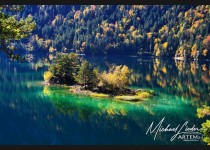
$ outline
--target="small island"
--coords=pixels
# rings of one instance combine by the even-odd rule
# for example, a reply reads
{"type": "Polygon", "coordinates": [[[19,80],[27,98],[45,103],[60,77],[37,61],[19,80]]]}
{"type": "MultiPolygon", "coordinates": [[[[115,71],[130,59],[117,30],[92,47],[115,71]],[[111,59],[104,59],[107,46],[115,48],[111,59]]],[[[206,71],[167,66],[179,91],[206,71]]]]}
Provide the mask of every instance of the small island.
{"type": "Polygon", "coordinates": [[[61,54],[56,58],[54,63],[50,65],[49,70],[44,73],[44,80],[45,80],[44,84],[49,85],[59,85],[68,86],[70,90],[69,91],[76,94],[87,95],[87,96],[103,98],[109,98],[107,97],[113,98],[117,100],[129,101],[134,102],[141,101],[154,96],[154,91],[152,90],[139,89],[135,90],[135,89],[128,88],[129,82],[129,76],[131,71],[128,67],[124,65],[116,66],[111,66],[108,72],[106,71],[101,72],[97,69],[92,67],[90,63],[86,60],[80,60],[78,55],[74,53],[68,54],[61,54]]]}

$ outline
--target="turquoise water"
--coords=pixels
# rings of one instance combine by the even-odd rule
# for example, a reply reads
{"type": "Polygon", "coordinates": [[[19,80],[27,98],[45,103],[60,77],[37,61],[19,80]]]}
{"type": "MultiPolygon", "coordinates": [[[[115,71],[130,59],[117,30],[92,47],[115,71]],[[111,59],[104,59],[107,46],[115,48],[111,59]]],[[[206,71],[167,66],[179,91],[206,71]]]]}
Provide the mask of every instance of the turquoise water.
{"type": "Polygon", "coordinates": [[[165,118],[163,125],[166,126],[169,124],[174,127],[189,120],[189,127],[194,125],[200,128],[201,124],[206,119],[198,119],[196,116],[196,109],[204,104],[209,104],[210,73],[209,62],[207,61],[194,62],[190,61],[186,62],[175,62],[174,60],[143,58],[125,56],[121,57],[114,56],[110,57],[84,57],[101,70],[107,69],[109,65],[113,64],[120,65],[125,65],[134,70],[130,79],[130,83],[133,88],[144,88],[154,90],[156,94],[153,98],[140,102],[134,102],[136,103],[118,101],[111,99],[103,99],[71,94],[68,88],[42,85],[43,77],[43,72],[47,70],[47,61],[45,57],[39,60],[37,55],[29,62],[22,63],[12,62],[3,55],[0,55],[0,116],[1,120],[0,127],[0,144],[43,144],[92,145],[114,145],[124,144],[127,145],[164,144],[174,145],[172,144],[193,144],[197,145],[202,144],[201,140],[197,141],[184,141],[180,139],[169,140],[175,134],[171,132],[159,133],[154,141],[154,134],[146,134],[148,128],[153,121],[156,126],[164,116],[165,118]]]}

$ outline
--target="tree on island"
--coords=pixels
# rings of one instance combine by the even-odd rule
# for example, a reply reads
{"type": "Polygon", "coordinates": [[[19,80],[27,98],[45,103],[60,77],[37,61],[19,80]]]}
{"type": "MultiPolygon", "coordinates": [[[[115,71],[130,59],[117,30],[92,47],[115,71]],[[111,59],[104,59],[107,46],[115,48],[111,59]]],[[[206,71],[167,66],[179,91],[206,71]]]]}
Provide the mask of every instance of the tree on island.
{"type": "Polygon", "coordinates": [[[113,91],[117,92],[122,93],[126,90],[126,88],[129,84],[128,76],[131,72],[131,71],[128,67],[124,65],[125,66],[119,65],[121,66],[112,66],[109,70],[109,72],[104,71],[104,72],[99,75],[99,79],[100,81],[98,85],[100,87],[104,90],[109,91],[113,91]]]}
{"type": "Polygon", "coordinates": [[[93,88],[94,85],[96,85],[97,77],[96,71],[91,67],[89,62],[86,60],[84,60],[81,65],[80,69],[79,69],[77,77],[76,75],[76,80],[79,84],[83,85],[85,89],[88,88],[93,88]]]}
{"type": "Polygon", "coordinates": [[[54,64],[51,65],[48,71],[44,73],[44,80],[47,82],[62,84],[73,85],[77,83],[78,84],[82,85],[86,90],[86,88],[93,89],[93,87],[98,88],[105,92],[119,93],[123,93],[126,89],[129,84],[129,82],[128,77],[131,71],[128,67],[124,65],[125,66],[119,65],[121,66],[112,66],[107,73],[105,70],[103,73],[99,73],[98,69],[93,69],[90,64],[87,60],[85,60],[81,63],[79,62],[79,58],[77,54],[73,53],[71,53],[67,55],[59,55],[55,60],[54,64]]]}
{"type": "Polygon", "coordinates": [[[99,97],[103,98],[110,97],[114,97],[115,99],[129,101],[139,101],[150,97],[154,95],[154,92],[142,90],[136,90],[128,88],[129,82],[129,76],[131,71],[128,67],[124,65],[116,66],[111,67],[107,73],[106,71],[99,73],[98,69],[93,69],[88,61],[86,60],[79,62],[78,55],[74,54],[75,53],[71,53],[67,55],[61,55],[57,57],[55,63],[50,66],[49,71],[46,71],[43,76],[46,83],[52,83],[63,85],[61,84],[67,85],[71,85],[70,92],[79,94],[83,94],[95,97],[99,97]]]}
{"type": "Polygon", "coordinates": [[[50,82],[50,81],[53,77],[53,76],[52,72],[48,71],[44,72],[44,76],[43,74],[44,79],[46,82],[50,82]]]}
{"type": "Polygon", "coordinates": [[[53,76],[50,80],[55,83],[64,84],[74,84],[76,82],[75,79],[76,76],[80,66],[79,64],[79,60],[78,55],[75,54],[75,53],[71,53],[67,55],[62,55],[58,56],[58,57],[55,61],[55,63],[50,66],[49,70],[53,75],[53,76]]]}
{"type": "Polygon", "coordinates": [[[33,30],[35,29],[36,25],[32,18],[32,17],[30,14],[26,19],[22,20],[24,19],[17,20],[15,15],[13,15],[11,16],[6,14],[5,11],[12,12],[18,12],[22,10],[23,10],[24,7],[19,5],[0,5],[0,49],[4,51],[9,57],[13,59],[22,61],[25,58],[21,58],[19,54],[18,55],[14,54],[15,47],[11,46],[10,47],[10,43],[24,38],[30,35],[33,30]]]}

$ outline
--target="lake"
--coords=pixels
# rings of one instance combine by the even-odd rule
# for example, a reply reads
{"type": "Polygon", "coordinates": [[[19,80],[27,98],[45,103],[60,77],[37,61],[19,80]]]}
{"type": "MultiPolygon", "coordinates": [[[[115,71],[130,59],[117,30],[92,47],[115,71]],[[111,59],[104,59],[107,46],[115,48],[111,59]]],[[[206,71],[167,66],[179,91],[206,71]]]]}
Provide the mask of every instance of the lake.
{"type": "Polygon", "coordinates": [[[172,132],[166,132],[158,133],[154,140],[155,132],[145,134],[153,121],[153,129],[164,117],[163,127],[166,127],[169,123],[171,127],[181,126],[188,120],[188,127],[196,126],[200,128],[205,119],[198,119],[196,115],[196,109],[201,106],[210,104],[210,61],[201,60],[199,61],[176,61],[173,59],[159,58],[140,58],[136,56],[80,56],[90,61],[92,65],[102,71],[107,70],[110,65],[126,65],[132,69],[132,74],[129,80],[132,88],[142,88],[154,90],[156,94],[153,98],[138,102],[127,102],[117,101],[110,98],[105,99],[95,98],[86,96],[76,95],[69,93],[68,88],[42,85],[44,71],[46,71],[50,61],[54,55],[47,55],[35,54],[29,55],[30,61],[22,63],[10,61],[2,52],[0,55],[0,117],[1,121],[0,126],[0,144],[7,144],[30,145],[34,144],[65,145],[155,145],[174,145],[178,144],[189,145],[197,145],[204,144],[201,140],[195,141],[188,141],[177,138],[171,141],[171,137],[176,133],[172,132]]]}

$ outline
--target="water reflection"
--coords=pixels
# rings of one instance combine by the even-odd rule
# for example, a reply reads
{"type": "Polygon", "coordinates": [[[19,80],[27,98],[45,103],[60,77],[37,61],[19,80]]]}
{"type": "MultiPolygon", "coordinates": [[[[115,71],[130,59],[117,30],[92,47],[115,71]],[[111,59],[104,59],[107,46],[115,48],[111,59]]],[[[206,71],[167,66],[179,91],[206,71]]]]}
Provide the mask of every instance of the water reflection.
{"type": "Polygon", "coordinates": [[[195,121],[195,108],[190,107],[189,103],[183,103],[180,98],[163,94],[156,97],[147,101],[137,103],[125,102],[118,101],[111,99],[101,99],[93,98],[86,96],[81,96],[74,94],[69,93],[69,88],[61,88],[50,86],[45,86],[43,91],[49,98],[52,102],[56,110],[61,113],[68,115],[73,118],[75,122],[82,125],[90,123],[93,128],[103,130],[103,132],[112,134],[117,131],[121,133],[126,135],[124,140],[129,140],[126,142],[132,142],[127,138],[132,137],[132,141],[137,143],[146,144],[150,143],[154,144],[157,142],[160,144],[172,144],[176,143],[187,144],[179,141],[175,141],[174,143],[170,143],[171,134],[162,135],[158,134],[156,141],[152,140],[153,136],[151,135],[146,136],[145,134],[148,128],[152,121],[157,123],[164,117],[168,118],[165,124],[169,123],[173,126],[183,123],[187,120],[189,120],[190,124],[196,123],[198,126],[200,122],[195,121]],[[137,139],[145,137],[138,142],[137,139]],[[133,138],[137,138],[134,140],[133,138]],[[135,134],[138,133],[139,135],[135,134]]]}
{"type": "MultiPolygon", "coordinates": [[[[95,57],[85,56],[86,57],[81,56],[83,60],[84,58],[90,61],[94,66],[98,68],[102,71],[107,70],[109,66],[113,64],[120,65],[126,65],[133,70],[133,71],[130,77],[130,83],[134,86],[138,87],[159,88],[170,94],[176,94],[184,97],[188,99],[192,99],[195,101],[205,101],[206,104],[210,99],[209,94],[210,82],[210,62],[201,60],[201,61],[180,60],[168,59],[157,59],[132,57],[122,56],[110,56],[106,57],[100,56],[95,57]]],[[[41,67],[45,66],[49,66],[53,59],[56,58],[56,54],[52,53],[48,53],[50,54],[46,54],[41,58],[34,59],[34,62],[31,63],[32,68],[36,70],[41,67]]],[[[34,58],[36,57],[31,54],[34,58]]]]}
{"type": "Polygon", "coordinates": [[[138,103],[132,103],[117,101],[110,99],[100,99],[77,95],[70,94],[68,89],[49,86],[44,86],[40,84],[43,80],[43,73],[51,61],[48,55],[34,55],[30,63],[22,63],[12,62],[1,55],[0,64],[0,117],[3,120],[0,125],[0,143],[3,144],[202,144],[200,143],[189,143],[181,141],[170,142],[170,134],[158,134],[155,142],[152,135],[145,135],[147,129],[153,120],[156,124],[164,117],[166,117],[165,125],[169,123],[174,126],[187,120],[192,124],[200,125],[204,120],[196,118],[196,107],[209,103],[209,81],[210,77],[209,62],[202,61],[198,62],[188,61],[184,62],[164,59],[139,58],[135,57],[119,57],[115,56],[109,57],[84,57],[101,70],[105,70],[112,64],[120,65],[124,64],[133,70],[130,80],[133,88],[144,88],[153,89],[157,95],[152,99],[138,103]]]}
{"type": "MultiPolygon", "coordinates": [[[[118,56],[110,56],[106,57],[100,56],[95,57],[85,56],[86,57],[81,56],[83,60],[84,58],[90,61],[94,66],[98,68],[102,71],[107,70],[109,66],[113,64],[120,65],[126,65],[133,70],[133,71],[130,77],[130,82],[133,86],[140,87],[157,88],[169,94],[174,94],[178,95],[187,99],[191,99],[195,101],[203,101],[204,104],[210,100],[209,94],[210,84],[210,62],[201,60],[199,61],[182,60],[167,59],[161,58],[163,59],[140,58],[136,57],[118,56]]],[[[41,58],[36,55],[32,58],[38,57],[34,61],[30,63],[33,69],[37,70],[37,69],[45,66],[49,66],[53,59],[57,57],[55,53],[48,53],[50,54],[45,54],[41,58]]]]}
{"type": "Polygon", "coordinates": [[[116,65],[125,64],[130,68],[134,70],[130,78],[132,85],[137,87],[156,88],[163,92],[163,91],[169,94],[176,95],[195,101],[200,101],[205,104],[210,100],[209,94],[210,82],[210,69],[209,71],[210,62],[206,61],[176,61],[172,59],[160,59],[142,58],[138,59],[134,57],[125,58],[121,57],[105,58],[107,57],[101,58],[93,58],[95,57],[90,58],[86,57],[95,65],[100,65],[101,70],[105,69],[111,64],[118,64],[116,65]]]}

